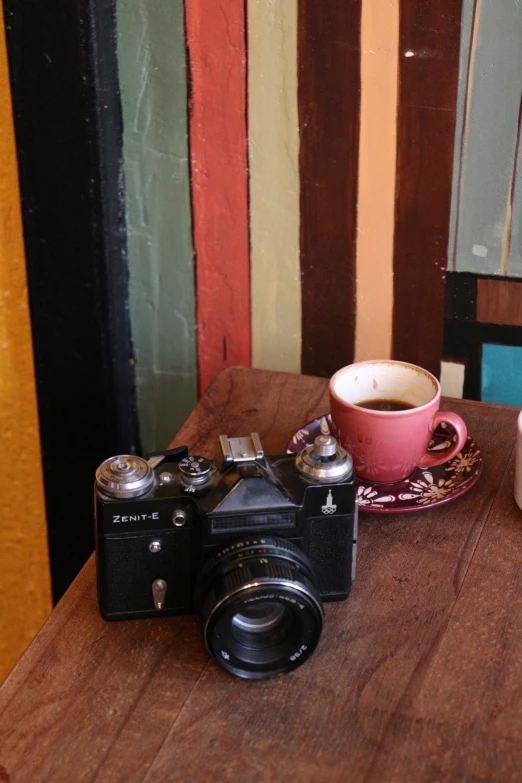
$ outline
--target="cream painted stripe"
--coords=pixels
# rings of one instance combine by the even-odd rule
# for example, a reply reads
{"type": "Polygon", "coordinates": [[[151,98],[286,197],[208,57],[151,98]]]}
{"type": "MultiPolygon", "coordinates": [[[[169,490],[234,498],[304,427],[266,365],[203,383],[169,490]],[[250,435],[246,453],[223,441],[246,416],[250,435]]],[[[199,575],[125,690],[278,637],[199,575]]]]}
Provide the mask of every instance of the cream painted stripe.
{"type": "Polygon", "coordinates": [[[512,236],[513,208],[513,203],[515,184],[517,180],[517,173],[519,161],[521,138],[522,108],[522,97],[521,95],[518,119],[517,134],[515,146],[513,165],[510,181],[509,189],[506,208],[506,218],[502,238],[502,248],[500,274],[506,276],[508,275],[508,268],[510,251],[512,236]]]}
{"type": "Polygon", "coordinates": [[[399,16],[399,0],[363,0],[361,24],[361,116],[358,185],[358,225],[356,267],[357,281],[355,359],[359,361],[374,358],[390,358],[392,349],[393,286],[393,258],[398,80],[399,16]]]}
{"type": "Polygon", "coordinates": [[[517,140],[517,148],[515,151],[515,158],[511,175],[507,197],[506,210],[506,217],[502,233],[501,256],[501,261],[499,275],[507,276],[508,270],[508,266],[512,228],[513,189],[516,171],[516,157],[518,150],[518,138],[517,140]]]}
{"type": "Polygon", "coordinates": [[[259,368],[299,372],[301,365],[301,298],[299,252],[299,147],[297,89],[297,0],[248,0],[247,11],[248,35],[248,96],[252,320],[252,364],[259,368]]]}
{"type": "Polygon", "coordinates": [[[2,524],[0,554],[0,683],[23,652],[49,614],[52,607],[45,513],[35,385],[18,178],[2,8],[0,3],[0,111],[2,118],[0,134],[0,430],[2,434],[0,457],[0,493],[2,500],[2,524]]]}

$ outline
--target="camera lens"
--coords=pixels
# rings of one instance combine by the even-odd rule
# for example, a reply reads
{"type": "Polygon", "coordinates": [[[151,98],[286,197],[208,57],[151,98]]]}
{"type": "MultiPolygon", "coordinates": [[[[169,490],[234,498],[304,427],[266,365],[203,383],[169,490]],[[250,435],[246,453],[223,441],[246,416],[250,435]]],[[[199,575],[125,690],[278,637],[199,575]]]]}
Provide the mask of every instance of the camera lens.
{"type": "Polygon", "coordinates": [[[320,637],[323,621],[322,605],[313,581],[313,570],[306,554],[284,539],[264,538],[237,541],[214,553],[204,567],[198,581],[196,598],[203,625],[205,641],[211,655],[225,668],[238,676],[254,679],[264,679],[278,675],[298,667],[313,653],[320,637]]]}
{"type": "Polygon", "coordinates": [[[247,607],[241,612],[233,616],[231,631],[235,641],[253,649],[262,649],[267,646],[277,644],[284,640],[291,625],[291,613],[285,606],[273,600],[262,601],[247,607]]]}
{"type": "Polygon", "coordinates": [[[261,602],[245,609],[243,613],[238,613],[233,619],[233,623],[236,628],[249,632],[258,633],[274,630],[276,626],[280,625],[280,621],[285,613],[284,607],[280,604],[274,601],[261,601],[261,602]]]}

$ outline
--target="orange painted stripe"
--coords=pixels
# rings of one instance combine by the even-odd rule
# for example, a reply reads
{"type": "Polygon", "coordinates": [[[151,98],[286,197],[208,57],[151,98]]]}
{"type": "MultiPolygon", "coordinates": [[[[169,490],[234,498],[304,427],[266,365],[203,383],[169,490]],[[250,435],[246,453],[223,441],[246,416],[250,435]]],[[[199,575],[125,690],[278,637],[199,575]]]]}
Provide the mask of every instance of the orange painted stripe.
{"type": "Polygon", "coordinates": [[[399,0],[363,0],[361,20],[361,105],[357,220],[355,361],[379,358],[391,358],[393,310],[393,257],[396,157],[396,127],[398,88],[399,0]]]}
{"type": "Polygon", "coordinates": [[[198,373],[199,392],[203,393],[213,377],[225,367],[231,365],[249,365],[251,360],[250,290],[248,220],[247,126],[246,113],[246,57],[244,0],[185,0],[189,74],[191,89],[189,108],[193,225],[196,260],[196,298],[198,373]]]}
{"type": "Polygon", "coordinates": [[[0,684],[50,614],[52,606],[47,534],[36,393],[19,187],[7,57],[5,45],[3,11],[0,3],[0,113],[3,121],[0,136],[0,293],[2,304],[0,311],[0,429],[3,447],[0,451],[0,493],[2,500],[2,526],[0,552],[0,684]]]}

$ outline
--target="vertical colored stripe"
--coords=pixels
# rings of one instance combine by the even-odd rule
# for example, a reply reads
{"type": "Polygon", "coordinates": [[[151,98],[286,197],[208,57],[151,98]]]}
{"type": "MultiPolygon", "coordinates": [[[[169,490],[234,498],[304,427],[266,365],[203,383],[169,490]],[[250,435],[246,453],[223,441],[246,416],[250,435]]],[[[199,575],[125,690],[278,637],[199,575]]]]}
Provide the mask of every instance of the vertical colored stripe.
{"type": "Polygon", "coordinates": [[[511,196],[511,215],[507,275],[521,277],[522,273],[522,178],[521,152],[522,130],[522,93],[519,111],[516,145],[511,196]]]}
{"type": "Polygon", "coordinates": [[[394,254],[393,358],[414,362],[439,376],[443,341],[444,295],[449,228],[453,155],[458,81],[461,10],[462,0],[447,0],[443,2],[426,4],[423,0],[400,0],[399,72],[399,93],[394,254]]]}
{"type": "Polygon", "coordinates": [[[252,360],[254,367],[299,372],[301,367],[301,291],[299,257],[299,173],[298,169],[299,141],[297,103],[297,0],[248,0],[248,103],[252,304],[252,360]]]}
{"type": "Polygon", "coordinates": [[[220,370],[229,365],[249,365],[251,357],[247,157],[245,16],[243,0],[185,0],[191,94],[189,102],[193,228],[196,259],[196,297],[199,392],[203,393],[211,380],[220,370]]]}
{"type": "Polygon", "coordinates": [[[508,266],[512,239],[513,217],[513,206],[518,170],[522,123],[522,92],[520,96],[515,148],[509,189],[507,198],[506,213],[506,217],[502,239],[502,248],[500,274],[506,276],[508,273],[508,266]]]}
{"type": "Polygon", "coordinates": [[[136,391],[142,447],[148,451],[165,447],[172,433],[177,431],[197,401],[194,268],[191,217],[187,127],[188,120],[183,0],[157,0],[153,3],[144,3],[140,0],[117,0],[119,74],[122,97],[125,188],[129,274],[129,298],[133,343],[136,356],[136,391]]]}
{"type": "Polygon", "coordinates": [[[459,77],[459,88],[457,102],[452,195],[450,223],[450,231],[448,251],[448,269],[451,265],[451,271],[456,271],[457,263],[457,249],[464,160],[465,139],[469,120],[470,103],[474,74],[474,67],[480,16],[481,0],[463,0],[462,11],[460,54],[459,77]]]}
{"type": "Polygon", "coordinates": [[[355,335],[355,300],[356,296],[355,259],[357,208],[357,176],[359,145],[361,0],[298,0],[298,95],[300,143],[300,247],[302,288],[302,370],[306,373],[327,376],[353,360],[355,335]]]}
{"type": "Polygon", "coordinates": [[[2,500],[2,543],[0,547],[0,682],[15,663],[51,611],[51,593],[36,395],[21,216],[8,69],[4,35],[3,11],[0,4],[0,106],[2,118],[2,131],[0,135],[0,292],[2,299],[0,314],[0,428],[3,436],[0,463],[0,489],[2,500]]]}
{"type": "Polygon", "coordinates": [[[361,24],[361,105],[358,190],[357,274],[357,301],[355,359],[359,361],[374,358],[389,358],[391,354],[391,343],[393,308],[393,249],[396,163],[396,132],[398,81],[399,0],[363,0],[361,24]]]}

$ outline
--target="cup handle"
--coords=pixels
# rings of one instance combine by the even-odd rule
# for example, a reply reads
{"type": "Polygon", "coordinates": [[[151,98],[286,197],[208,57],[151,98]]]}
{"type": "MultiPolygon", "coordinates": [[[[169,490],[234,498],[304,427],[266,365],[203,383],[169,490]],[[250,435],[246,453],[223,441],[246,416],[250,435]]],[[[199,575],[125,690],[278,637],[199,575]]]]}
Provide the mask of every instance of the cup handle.
{"type": "Polygon", "coordinates": [[[451,460],[464,446],[467,440],[467,428],[465,423],[459,415],[451,412],[443,411],[438,411],[431,421],[430,428],[432,432],[443,422],[449,424],[455,431],[457,435],[457,442],[450,448],[442,452],[435,453],[427,451],[419,463],[419,467],[424,468],[433,467],[451,460]]]}

